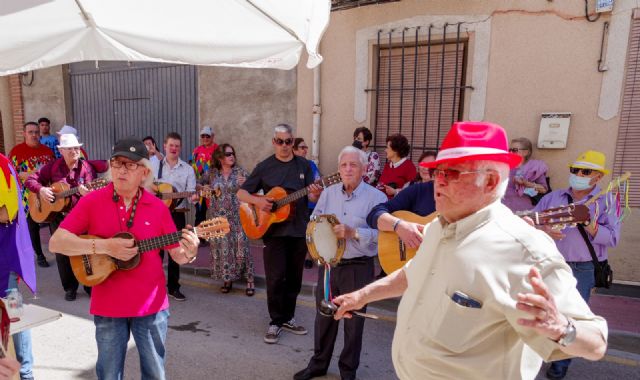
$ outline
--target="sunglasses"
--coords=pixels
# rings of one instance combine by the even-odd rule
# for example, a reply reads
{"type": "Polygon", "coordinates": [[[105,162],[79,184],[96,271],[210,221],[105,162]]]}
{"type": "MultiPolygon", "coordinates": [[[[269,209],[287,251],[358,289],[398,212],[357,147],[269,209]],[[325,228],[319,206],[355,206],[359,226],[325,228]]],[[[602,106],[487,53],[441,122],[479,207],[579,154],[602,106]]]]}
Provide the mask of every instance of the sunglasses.
{"type": "Polygon", "coordinates": [[[211,138],[211,136],[209,135],[203,135],[205,134],[199,136],[202,138],[211,138]]]}
{"type": "Polygon", "coordinates": [[[279,138],[274,138],[273,141],[278,145],[283,146],[281,145],[286,145],[288,146],[293,144],[293,140],[292,138],[288,138],[284,140],[279,138]]]}
{"type": "Polygon", "coordinates": [[[592,175],[590,174],[596,170],[591,169],[587,169],[581,168],[570,167],[570,173],[578,175],[581,171],[582,173],[582,174],[587,176],[592,175]]]}
{"type": "Polygon", "coordinates": [[[520,151],[528,151],[528,149],[522,148],[509,148],[509,152],[514,153],[518,153],[520,151]]]}
{"type": "Polygon", "coordinates": [[[482,172],[486,170],[463,171],[452,169],[439,169],[429,168],[429,174],[432,178],[436,179],[440,179],[441,176],[444,179],[449,182],[455,182],[459,180],[461,175],[476,173],[482,172]]]}
{"type": "Polygon", "coordinates": [[[140,168],[141,164],[134,162],[124,162],[119,160],[113,159],[114,160],[110,160],[110,166],[117,169],[121,168],[124,166],[128,170],[132,170],[130,171],[136,170],[139,166],[140,168]]]}
{"type": "Polygon", "coordinates": [[[224,156],[227,157],[235,156],[235,153],[233,152],[226,152],[225,151],[224,156]]]}

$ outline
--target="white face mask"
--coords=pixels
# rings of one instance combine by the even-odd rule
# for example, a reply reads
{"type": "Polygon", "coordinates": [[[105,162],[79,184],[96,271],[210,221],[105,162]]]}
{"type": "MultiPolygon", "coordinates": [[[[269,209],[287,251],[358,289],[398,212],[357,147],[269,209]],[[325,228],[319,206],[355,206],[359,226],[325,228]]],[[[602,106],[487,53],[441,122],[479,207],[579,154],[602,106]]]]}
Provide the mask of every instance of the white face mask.
{"type": "Polygon", "coordinates": [[[592,178],[588,177],[580,177],[574,174],[570,174],[569,181],[570,187],[575,190],[585,190],[590,188],[591,186],[590,182],[592,178]]]}

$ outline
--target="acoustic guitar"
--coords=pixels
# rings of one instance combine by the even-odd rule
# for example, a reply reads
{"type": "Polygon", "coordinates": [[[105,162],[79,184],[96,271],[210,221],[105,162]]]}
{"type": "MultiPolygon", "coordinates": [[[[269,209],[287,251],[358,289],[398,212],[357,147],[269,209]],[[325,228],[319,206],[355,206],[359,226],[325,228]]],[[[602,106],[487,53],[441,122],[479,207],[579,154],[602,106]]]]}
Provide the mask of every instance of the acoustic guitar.
{"type": "MultiPolygon", "coordinates": [[[[282,222],[294,215],[291,203],[309,194],[309,186],[289,194],[281,187],[274,187],[266,195],[256,195],[254,196],[265,197],[274,199],[273,206],[270,211],[265,211],[258,209],[255,205],[243,202],[240,206],[239,212],[241,224],[246,235],[251,239],[258,239],[262,237],[272,224],[282,222]]],[[[335,173],[322,177],[313,183],[324,188],[331,185],[341,182],[340,173],[335,173]]]]}
{"type": "MultiPolygon", "coordinates": [[[[51,222],[56,213],[67,211],[71,203],[70,197],[79,192],[79,187],[75,187],[71,188],[69,184],[61,181],[53,183],[51,187],[54,194],[54,201],[52,202],[42,198],[39,193],[29,192],[28,198],[29,210],[32,219],[37,223],[51,222]]],[[[99,189],[110,183],[104,179],[100,178],[85,184],[84,184],[87,189],[91,191],[99,189]]]]}
{"type": "MultiPolygon", "coordinates": [[[[391,273],[402,267],[411,259],[415,256],[418,248],[411,248],[405,245],[398,235],[392,231],[379,231],[378,236],[378,256],[380,264],[386,273],[391,273]]],[[[433,220],[437,216],[436,212],[424,217],[408,211],[400,210],[392,213],[392,215],[404,221],[425,225],[433,220]]]]}
{"type": "Polygon", "coordinates": [[[550,225],[556,228],[561,229],[569,225],[575,225],[579,223],[588,225],[590,221],[590,212],[588,206],[585,204],[568,204],[570,205],[551,208],[538,212],[528,211],[516,212],[515,214],[521,217],[525,216],[531,218],[535,226],[550,225]]]}
{"type": "Polygon", "coordinates": [[[168,183],[157,182],[152,185],[151,190],[157,197],[161,199],[166,206],[167,206],[172,212],[181,201],[181,200],[196,194],[201,197],[209,198],[218,197],[221,195],[221,190],[218,188],[203,187],[200,189],[193,191],[178,192],[174,186],[168,183]]]}
{"type": "MultiPolygon", "coordinates": [[[[98,254],[71,256],[69,258],[73,272],[79,282],[86,286],[94,286],[103,282],[116,270],[130,270],[136,267],[140,262],[142,253],[161,248],[179,242],[182,237],[182,231],[176,231],[176,232],[142,240],[135,240],[135,245],[138,249],[138,253],[129,260],[125,261],[120,260],[105,254],[98,254]]],[[[198,226],[191,229],[199,238],[206,239],[211,239],[223,237],[230,231],[227,219],[223,217],[219,217],[203,221],[198,226]]],[[[127,232],[120,232],[112,237],[131,239],[135,239],[133,235],[127,232]]],[[[103,238],[89,235],[80,236],[85,239],[94,239],[98,240],[103,238]]]]}

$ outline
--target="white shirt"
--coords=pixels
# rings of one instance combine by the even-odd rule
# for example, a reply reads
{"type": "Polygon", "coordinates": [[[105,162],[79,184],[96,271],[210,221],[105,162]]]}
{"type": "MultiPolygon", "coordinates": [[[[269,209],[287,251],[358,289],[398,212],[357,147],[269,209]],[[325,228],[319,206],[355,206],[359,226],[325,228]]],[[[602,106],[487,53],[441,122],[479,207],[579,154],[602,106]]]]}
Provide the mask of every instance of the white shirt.
{"type": "MultiPolygon", "coordinates": [[[[195,172],[191,166],[183,160],[179,159],[177,164],[171,168],[165,156],[164,160],[158,161],[156,165],[152,164],[153,172],[155,180],[159,182],[169,183],[177,190],[175,192],[194,191],[196,186],[195,172]],[[162,164],[162,177],[158,179],[159,173],[160,161],[162,164]]],[[[185,208],[189,206],[185,199],[180,202],[175,208],[185,208]]]]}

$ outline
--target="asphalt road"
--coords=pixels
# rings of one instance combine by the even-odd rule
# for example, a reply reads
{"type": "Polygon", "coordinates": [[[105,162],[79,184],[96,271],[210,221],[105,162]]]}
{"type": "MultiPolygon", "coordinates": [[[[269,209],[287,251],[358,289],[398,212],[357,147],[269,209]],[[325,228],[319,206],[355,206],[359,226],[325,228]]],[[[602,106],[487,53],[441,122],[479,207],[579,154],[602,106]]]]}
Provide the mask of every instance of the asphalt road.
{"type": "MultiPolygon", "coordinates": [[[[313,349],[312,331],[315,314],[312,299],[306,295],[300,298],[297,313],[298,322],[309,329],[310,334],[301,337],[282,332],[280,343],[269,346],[262,341],[268,322],[265,291],[259,288],[254,298],[246,297],[242,288],[238,284],[230,294],[224,295],[218,292],[219,283],[202,277],[183,275],[183,291],[188,298],[185,302],[172,301],[167,344],[166,370],[168,379],[291,379],[293,374],[306,366],[313,349]]],[[[95,360],[97,355],[92,317],[88,314],[89,297],[81,290],[75,302],[65,302],[54,260],[49,260],[53,265],[49,268],[38,268],[39,296],[35,299],[23,291],[26,301],[61,311],[64,315],[60,320],[32,329],[35,361],[34,372],[36,379],[44,380],[95,379],[95,360]]],[[[369,312],[382,314],[383,320],[366,322],[361,365],[357,375],[359,379],[396,379],[389,354],[394,326],[393,313],[370,307],[369,312]]],[[[566,379],[640,379],[640,367],[637,355],[626,358],[623,353],[597,363],[575,360],[566,379]]],[[[137,351],[131,339],[127,356],[125,379],[140,379],[137,351]]],[[[336,361],[342,346],[340,334],[334,352],[334,358],[328,375],[319,379],[340,379],[336,361]]]]}

